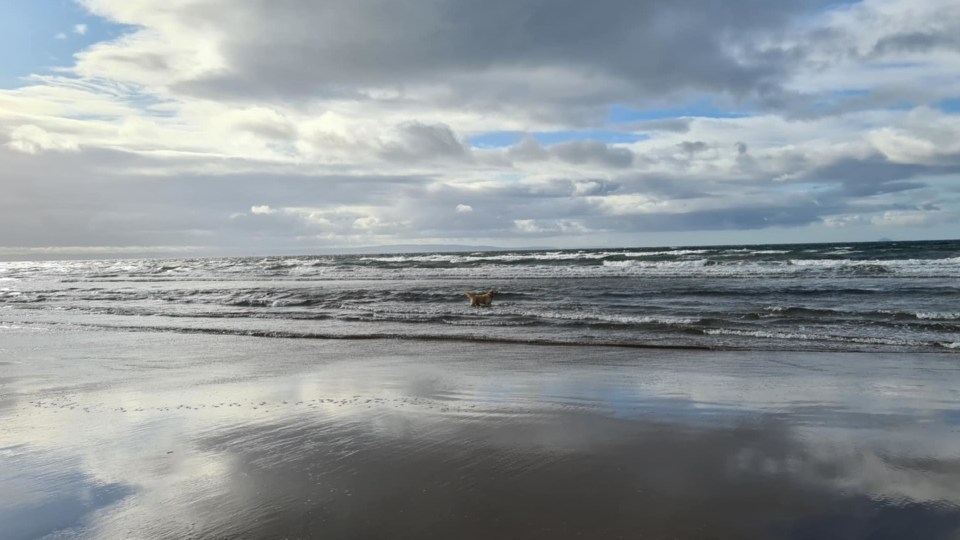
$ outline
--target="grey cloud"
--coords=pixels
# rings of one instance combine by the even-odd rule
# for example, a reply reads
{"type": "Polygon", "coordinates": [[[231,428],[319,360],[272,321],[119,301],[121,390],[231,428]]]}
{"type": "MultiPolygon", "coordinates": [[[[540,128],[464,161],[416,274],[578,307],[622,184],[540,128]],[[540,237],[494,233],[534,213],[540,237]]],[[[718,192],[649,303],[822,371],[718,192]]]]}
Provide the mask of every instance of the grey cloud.
{"type": "Polygon", "coordinates": [[[561,160],[574,164],[596,163],[616,168],[629,167],[633,162],[633,152],[626,148],[616,147],[597,141],[572,141],[548,147],[561,160]]]}
{"type": "Polygon", "coordinates": [[[213,250],[244,252],[308,252],[310,248],[344,242],[336,237],[352,232],[355,220],[367,218],[363,208],[372,208],[383,224],[403,224],[377,229],[402,241],[420,238],[445,239],[482,239],[483,244],[516,237],[515,220],[533,220],[529,234],[548,235],[567,226],[569,235],[582,229],[615,233],[754,229],[803,226],[838,214],[945,208],[944,215],[956,204],[936,197],[916,177],[926,174],[944,174],[956,169],[888,164],[880,155],[866,160],[847,159],[803,174],[796,180],[824,185],[814,195],[784,190],[759,173],[736,182],[678,175],[630,173],[604,178],[559,178],[549,181],[484,182],[482,188],[468,184],[448,184],[434,178],[415,176],[315,176],[279,172],[214,176],[190,174],[162,178],[104,173],[97,164],[105,162],[150,169],[153,158],[113,151],[83,149],[74,153],[48,153],[39,158],[0,148],[4,194],[0,199],[0,246],[212,246],[213,250]],[[604,196],[641,194],[664,203],[664,210],[632,215],[607,215],[602,203],[604,196]],[[277,212],[254,216],[249,208],[267,204],[277,212]],[[882,196],[894,193],[915,193],[911,198],[882,196]],[[456,212],[457,205],[469,205],[473,212],[456,212]],[[316,209],[319,219],[310,219],[309,209],[316,209]],[[309,210],[283,211],[292,206],[309,210]]]}
{"type": "Polygon", "coordinates": [[[807,181],[814,181],[838,184],[833,195],[855,198],[912,190],[927,187],[927,183],[913,179],[924,174],[947,174],[953,172],[960,172],[960,165],[951,167],[893,163],[881,155],[877,154],[864,158],[845,158],[824,166],[808,171],[802,178],[807,181]]]}
{"type": "MultiPolygon", "coordinates": [[[[413,197],[429,183],[429,179],[412,176],[314,176],[286,173],[261,173],[214,175],[181,174],[162,178],[103,172],[98,164],[103,162],[140,169],[158,166],[153,158],[123,152],[89,149],[74,153],[47,153],[41,159],[0,148],[0,160],[5,166],[0,175],[5,194],[0,199],[0,246],[24,247],[39,246],[247,246],[261,249],[290,243],[294,236],[312,231],[301,221],[276,215],[260,220],[230,217],[249,211],[251,206],[336,208],[342,205],[369,206],[390,206],[395,199],[413,197]],[[273,234],[273,239],[258,245],[255,237],[266,238],[273,234]]],[[[163,167],[172,166],[165,159],[163,167]]]]}
{"type": "Polygon", "coordinates": [[[440,124],[430,125],[414,122],[400,126],[399,131],[401,136],[399,141],[388,144],[380,150],[380,156],[388,160],[407,161],[416,161],[424,159],[447,158],[465,158],[469,156],[469,151],[448,126],[440,124]]]}
{"type": "Polygon", "coordinates": [[[297,129],[288,122],[281,122],[262,119],[260,120],[248,120],[237,123],[236,127],[262,137],[269,139],[274,139],[283,141],[295,139],[297,135],[297,129]]]}
{"type": "Polygon", "coordinates": [[[690,118],[673,118],[667,119],[646,121],[630,124],[631,128],[637,131],[658,131],[682,133],[689,132],[692,121],[690,118]]]}
{"type": "Polygon", "coordinates": [[[818,222],[825,216],[841,213],[847,209],[843,201],[821,202],[805,195],[757,197],[755,192],[748,197],[720,193],[712,194],[697,190],[693,182],[675,178],[629,175],[613,181],[557,179],[545,185],[504,186],[481,193],[462,188],[447,187],[422,193],[416,210],[414,228],[431,233],[455,234],[459,237],[511,236],[518,232],[510,225],[515,220],[530,220],[532,228],[523,232],[528,236],[550,237],[560,232],[575,233],[580,227],[588,231],[623,232],[675,232],[705,230],[754,230],[775,227],[797,227],[818,222]],[[677,209],[626,215],[607,215],[599,203],[605,195],[639,193],[651,195],[664,201],[710,197],[726,201],[726,207],[683,211],[677,209]],[[472,205],[474,212],[464,215],[423,212],[423,208],[451,208],[463,200],[472,205]]]}
{"type": "MultiPolygon", "coordinates": [[[[855,95],[836,94],[831,90],[821,92],[799,92],[784,89],[782,85],[772,84],[757,91],[758,103],[764,110],[780,112],[791,118],[805,119],[839,115],[849,112],[900,106],[904,104],[933,104],[951,95],[950,84],[915,84],[916,68],[925,68],[933,79],[936,75],[938,59],[919,57],[904,59],[902,55],[918,55],[938,51],[960,52],[960,25],[955,6],[945,1],[918,3],[919,9],[912,8],[905,3],[899,5],[880,2],[855,2],[856,22],[848,20],[845,26],[816,27],[793,37],[804,45],[793,49],[790,64],[796,68],[819,71],[837,66],[883,70],[907,69],[908,73],[902,82],[895,79],[884,81],[852,81],[848,86],[870,90],[866,93],[855,95]]],[[[787,51],[782,48],[777,50],[780,54],[787,51]]]]}
{"type": "Polygon", "coordinates": [[[637,193],[656,196],[667,200],[688,199],[712,196],[709,190],[710,182],[702,179],[693,179],[663,175],[638,174],[634,175],[623,176],[618,179],[617,184],[621,193],[637,193]]]}
{"type": "Polygon", "coordinates": [[[526,161],[538,161],[548,159],[550,155],[548,151],[538,142],[534,138],[526,135],[518,144],[509,148],[506,153],[511,158],[526,161]]]}
{"type": "Polygon", "coordinates": [[[710,147],[706,142],[700,141],[683,141],[678,145],[683,152],[691,156],[698,153],[708,150],[710,147]]]}
{"type": "MultiPolygon", "coordinates": [[[[893,53],[903,52],[916,53],[927,52],[937,48],[952,49],[960,49],[960,37],[952,32],[906,32],[889,35],[878,40],[869,55],[874,56],[882,56],[893,53]]],[[[952,29],[956,31],[960,29],[952,29]]]]}
{"type": "MultiPolygon", "coordinates": [[[[224,2],[183,8],[176,13],[184,25],[218,27],[225,37],[219,47],[227,59],[227,71],[181,83],[179,91],[215,96],[298,98],[316,96],[363,95],[362,88],[461,83],[456,95],[468,96],[475,79],[462,75],[477,74],[489,83],[499,74],[511,73],[495,83],[500,90],[520,88],[536,69],[567,70],[574,73],[603,75],[589,86],[582,86],[565,101],[604,98],[627,102],[675,91],[708,91],[747,97],[760,84],[777,85],[790,69],[782,54],[766,45],[763,49],[753,44],[784,31],[796,14],[815,9],[809,2],[728,1],[709,0],[693,4],[651,0],[603,0],[587,3],[574,0],[492,0],[488,2],[441,0],[397,3],[389,0],[343,0],[318,3],[311,0],[257,0],[240,4],[224,2]]],[[[496,97],[532,102],[543,98],[539,92],[524,99],[520,92],[506,92],[496,97]]]]}
{"type": "Polygon", "coordinates": [[[607,226],[616,230],[649,231],[745,230],[752,230],[773,227],[798,227],[820,221],[821,217],[824,213],[823,209],[808,203],[795,205],[777,205],[750,207],[738,206],[723,209],[699,211],[684,213],[654,213],[618,218],[606,218],[607,226]]]}
{"type": "Polygon", "coordinates": [[[942,89],[934,87],[925,87],[904,83],[905,84],[881,86],[873,88],[866,93],[849,95],[832,92],[801,92],[778,89],[774,91],[762,92],[758,103],[764,110],[776,112],[792,120],[809,120],[841,115],[853,112],[901,106],[905,103],[928,104],[935,103],[943,98],[942,89]]]}
{"type": "Polygon", "coordinates": [[[741,171],[748,173],[755,171],[756,161],[749,153],[749,149],[747,144],[743,142],[738,142],[734,144],[737,153],[736,162],[741,171]]]}
{"type": "Polygon", "coordinates": [[[543,161],[551,158],[555,158],[570,164],[593,164],[613,168],[626,168],[633,164],[634,154],[630,149],[611,145],[598,141],[585,140],[581,141],[570,141],[547,146],[542,145],[532,137],[527,136],[516,145],[507,149],[506,154],[509,158],[524,161],[543,161]]]}

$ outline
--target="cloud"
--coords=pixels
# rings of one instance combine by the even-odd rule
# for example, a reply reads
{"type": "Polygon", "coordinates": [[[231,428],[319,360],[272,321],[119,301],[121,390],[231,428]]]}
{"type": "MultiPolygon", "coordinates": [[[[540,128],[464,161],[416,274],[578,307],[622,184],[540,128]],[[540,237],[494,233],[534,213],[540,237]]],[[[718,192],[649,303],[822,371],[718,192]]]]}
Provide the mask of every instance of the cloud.
{"type": "Polygon", "coordinates": [[[48,151],[74,151],[78,149],[78,142],[71,137],[49,132],[35,125],[29,124],[18,127],[11,131],[10,140],[7,145],[10,149],[29,154],[38,154],[48,151]]]}
{"type": "Polygon", "coordinates": [[[379,153],[381,157],[388,160],[403,161],[417,161],[427,159],[452,159],[456,160],[468,158],[469,151],[448,126],[441,124],[430,125],[417,122],[410,122],[397,127],[394,132],[394,137],[382,143],[379,153]]]}
{"type": "Polygon", "coordinates": [[[593,164],[616,169],[629,167],[633,163],[634,155],[630,149],[593,140],[571,141],[547,146],[543,146],[532,137],[526,135],[519,143],[506,149],[506,157],[516,160],[529,162],[544,161],[552,159],[575,165],[593,164]]]}
{"type": "Polygon", "coordinates": [[[86,34],[88,30],[88,26],[85,24],[78,24],[74,25],[72,30],[74,34],[81,35],[86,35],[86,34]]]}
{"type": "Polygon", "coordinates": [[[268,108],[255,106],[239,110],[233,110],[226,113],[223,117],[228,129],[246,131],[263,138],[281,140],[293,140],[296,136],[296,127],[281,114],[274,110],[268,108]]]}
{"type": "Polygon", "coordinates": [[[868,134],[869,142],[889,160],[894,163],[907,164],[913,163],[933,166],[938,165],[947,166],[960,164],[960,118],[945,115],[925,108],[921,108],[910,113],[899,126],[888,126],[872,130],[868,134]]]}
{"type": "Polygon", "coordinates": [[[574,164],[589,163],[594,162],[617,168],[629,167],[633,161],[633,152],[626,148],[616,147],[596,141],[572,141],[551,146],[552,153],[562,160],[574,164]]]}
{"type": "Polygon", "coordinates": [[[691,157],[695,154],[708,150],[710,147],[708,144],[702,141],[684,141],[678,144],[683,153],[684,153],[691,157]]]}
{"type": "Polygon", "coordinates": [[[746,96],[759,87],[775,85],[784,75],[782,56],[773,49],[756,45],[790,26],[791,18],[809,9],[802,4],[773,4],[759,0],[732,3],[706,2],[695,8],[667,3],[604,0],[588,7],[575,2],[497,1],[481,4],[459,0],[416,1],[401,8],[386,0],[335,1],[317,4],[300,0],[252,1],[240,8],[223,0],[184,4],[178,8],[151,9],[145,0],[88,0],[84,3],[97,14],[125,24],[141,26],[144,30],[82,58],[79,69],[91,74],[115,71],[111,64],[122,58],[150,61],[163,69],[179,63],[176,43],[189,38],[211,57],[206,69],[183,70],[169,81],[169,87],[181,93],[217,98],[232,96],[240,99],[373,98],[384,89],[404,88],[402,94],[441,91],[450,105],[508,100],[527,104],[541,100],[545,94],[556,100],[585,106],[605,104],[612,100],[634,102],[638,96],[658,96],[671,91],[707,91],[746,96]],[[588,73],[594,84],[581,84],[588,73]]]}
{"type": "Polygon", "coordinates": [[[631,126],[638,131],[663,131],[670,132],[685,133],[690,130],[692,119],[688,118],[672,118],[670,119],[652,120],[635,123],[631,126]]]}
{"type": "Polygon", "coordinates": [[[569,233],[580,234],[588,233],[589,230],[583,223],[576,220],[562,219],[520,219],[514,220],[514,224],[518,233],[529,235],[550,236],[558,234],[565,234],[569,233]]]}
{"type": "Polygon", "coordinates": [[[268,215],[276,213],[276,210],[272,209],[269,205],[255,205],[250,208],[250,213],[254,215],[268,215]]]}
{"type": "Polygon", "coordinates": [[[268,1],[186,0],[159,5],[149,0],[81,0],[82,7],[119,31],[76,52],[71,66],[26,77],[17,88],[0,89],[0,245],[33,249],[45,246],[207,246],[215,250],[297,250],[362,242],[521,245],[536,236],[538,244],[579,245],[644,238],[669,244],[679,231],[719,231],[735,243],[743,231],[763,231],[776,242],[788,228],[795,238],[829,240],[841,232],[871,240],[877,228],[900,226],[919,235],[954,236],[960,213],[960,119],[951,100],[960,95],[960,18],[954,1],[879,0],[842,3],[707,0],[694,6],[660,1],[604,0],[594,3],[533,0],[418,0],[400,5],[386,0],[268,1]],[[472,146],[469,140],[500,140],[498,145],[472,146]]]}

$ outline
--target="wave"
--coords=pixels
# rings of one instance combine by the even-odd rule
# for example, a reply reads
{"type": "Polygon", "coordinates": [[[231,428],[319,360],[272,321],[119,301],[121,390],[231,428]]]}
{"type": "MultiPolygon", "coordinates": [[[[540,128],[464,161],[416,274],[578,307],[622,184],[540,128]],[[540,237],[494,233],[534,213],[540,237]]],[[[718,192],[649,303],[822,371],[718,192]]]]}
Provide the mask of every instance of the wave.
{"type": "MultiPolygon", "coordinates": [[[[701,336],[727,336],[748,339],[735,341],[705,341],[675,336],[671,337],[634,335],[627,338],[608,334],[588,335],[564,333],[560,334],[476,333],[406,332],[383,331],[375,332],[351,332],[233,328],[163,325],[128,325],[104,323],[62,323],[74,329],[88,328],[95,330],[192,334],[282,339],[360,341],[370,340],[437,341],[517,345],[613,347],[652,349],[770,351],[820,351],[851,352],[878,350],[914,351],[953,350],[960,349],[960,341],[925,341],[890,338],[842,336],[838,335],[725,329],[704,329],[701,336]],[[841,348],[826,346],[830,343],[840,344],[841,348]]],[[[19,325],[0,324],[0,329],[21,329],[19,325]]],[[[474,327],[481,329],[482,324],[466,324],[457,325],[462,328],[474,327]]]]}
{"type": "Polygon", "coordinates": [[[800,332],[780,332],[764,330],[746,330],[718,328],[716,329],[703,329],[704,333],[710,335],[726,335],[767,339],[808,341],[815,342],[835,342],[874,345],[885,345],[903,347],[922,347],[931,344],[915,340],[892,338],[835,335],[827,334],[812,334],[800,332]]]}
{"type": "Polygon", "coordinates": [[[733,249],[687,249],[514,252],[470,254],[424,254],[379,256],[301,257],[253,259],[232,258],[155,261],[89,261],[12,266],[8,263],[0,263],[5,275],[0,279],[49,278],[65,281],[183,281],[292,280],[449,279],[597,278],[610,277],[798,277],[822,275],[829,277],[929,277],[960,278],[960,257],[856,258],[851,251],[833,251],[834,255],[825,255],[821,249],[807,255],[801,250],[737,248],[733,249]]]}
{"type": "Polygon", "coordinates": [[[916,318],[923,320],[956,320],[960,319],[960,312],[917,312],[913,314],[916,318]]]}
{"type": "Polygon", "coordinates": [[[23,325],[14,324],[0,323],[0,331],[15,330],[38,332],[48,331],[48,329],[40,326],[30,325],[25,326],[23,325]]]}
{"type": "Polygon", "coordinates": [[[601,346],[652,349],[705,350],[738,350],[733,347],[715,346],[692,343],[647,343],[640,341],[612,340],[598,338],[585,341],[583,336],[572,337],[568,339],[539,337],[517,337],[464,334],[415,333],[367,332],[335,333],[277,330],[186,327],[155,325],[143,325],[135,326],[89,323],[69,323],[70,327],[132,332],[149,332],[212,335],[282,339],[335,340],[348,341],[385,340],[465,342],[476,343],[557,346],[585,346],[596,347],[601,346]]]}
{"type": "Polygon", "coordinates": [[[949,321],[960,320],[960,312],[941,312],[925,311],[919,312],[882,309],[865,311],[845,310],[825,308],[796,307],[782,306],[772,306],[765,308],[767,312],[775,316],[794,317],[837,317],[868,319],[879,318],[902,320],[943,321],[949,321]]]}
{"type": "Polygon", "coordinates": [[[574,311],[568,312],[536,310],[519,310],[517,311],[507,311],[507,313],[532,318],[543,321],[566,321],[589,324],[609,324],[630,326],[635,325],[656,325],[683,326],[697,324],[704,321],[700,318],[664,315],[656,316],[646,315],[642,316],[595,313],[574,311]]]}
{"type": "Polygon", "coordinates": [[[399,263],[447,263],[453,265],[468,263],[509,263],[539,261],[570,261],[597,260],[615,257],[638,258],[664,256],[674,256],[679,257],[694,254],[703,254],[713,251],[705,249],[674,249],[676,250],[638,251],[623,250],[619,251],[556,251],[534,252],[485,253],[463,254],[421,254],[378,256],[367,256],[359,257],[359,261],[372,262],[399,263]]]}

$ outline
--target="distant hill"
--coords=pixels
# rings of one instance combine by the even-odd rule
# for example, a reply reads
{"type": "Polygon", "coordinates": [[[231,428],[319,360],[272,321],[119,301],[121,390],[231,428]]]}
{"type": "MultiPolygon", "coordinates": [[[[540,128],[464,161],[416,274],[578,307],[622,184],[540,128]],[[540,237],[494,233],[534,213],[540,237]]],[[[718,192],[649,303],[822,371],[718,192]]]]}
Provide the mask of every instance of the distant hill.
{"type": "Polygon", "coordinates": [[[457,252],[498,251],[504,251],[510,248],[490,246],[478,246],[447,244],[399,244],[397,245],[365,246],[359,247],[329,248],[316,251],[317,253],[328,254],[383,254],[416,253],[457,252]]]}

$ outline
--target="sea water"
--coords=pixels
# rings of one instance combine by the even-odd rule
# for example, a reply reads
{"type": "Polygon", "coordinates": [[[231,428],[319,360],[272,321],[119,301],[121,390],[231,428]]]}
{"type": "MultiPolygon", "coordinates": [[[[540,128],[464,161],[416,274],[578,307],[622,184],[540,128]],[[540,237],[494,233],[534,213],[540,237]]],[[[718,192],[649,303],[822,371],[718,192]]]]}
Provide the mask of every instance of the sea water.
{"type": "Polygon", "coordinates": [[[362,255],[21,262],[0,262],[0,339],[5,329],[117,331],[156,331],[331,339],[393,338],[411,340],[486,341],[748,350],[960,352],[960,241],[905,242],[765,245],[362,255]],[[463,292],[498,291],[491,308],[471,307],[463,292]]]}

